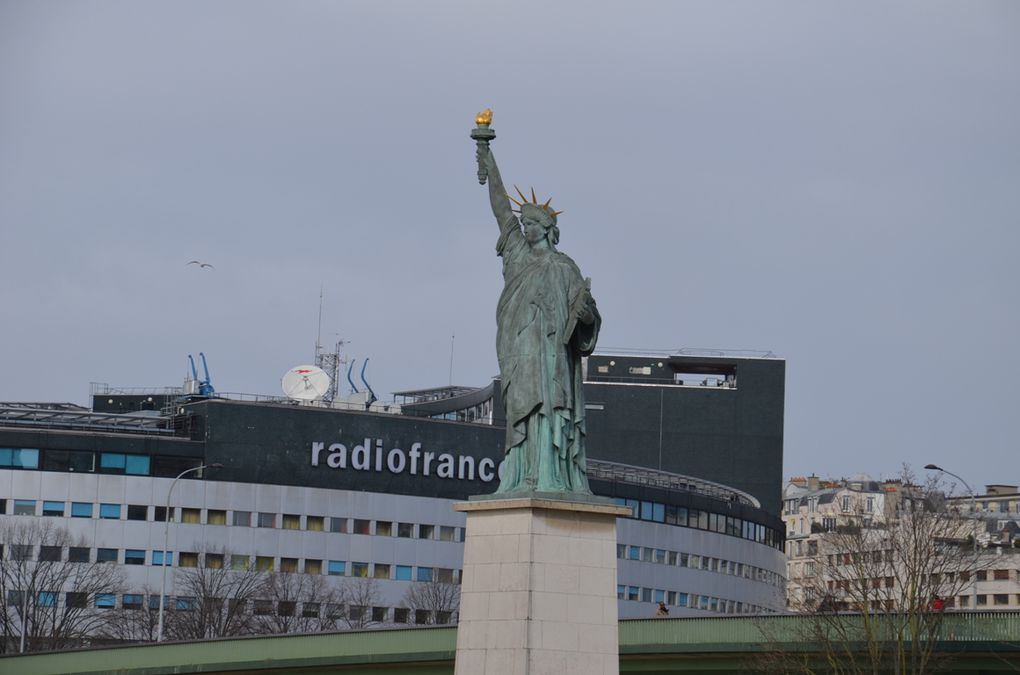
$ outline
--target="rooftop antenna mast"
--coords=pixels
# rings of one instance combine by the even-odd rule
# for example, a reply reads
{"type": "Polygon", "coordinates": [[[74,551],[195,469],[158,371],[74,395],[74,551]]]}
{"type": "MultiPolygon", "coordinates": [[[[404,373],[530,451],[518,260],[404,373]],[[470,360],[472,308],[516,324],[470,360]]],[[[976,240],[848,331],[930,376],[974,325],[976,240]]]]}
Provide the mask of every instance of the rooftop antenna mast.
{"type": "Polygon", "coordinates": [[[450,362],[449,365],[449,378],[448,385],[452,387],[452,382],[454,359],[454,354],[455,334],[451,334],[450,362]]]}
{"type": "Polygon", "coordinates": [[[321,399],[328,404],[334,401],[338,394],[340,367],[346,361],[341,358],[341,348],[346,342],[338,338],[333,351],[325,352],[321,344],[321,328],[324,293],[322,285],[320,285],[320,300],[318,316],[317,336],[315,346],[315,365],[329,376],[329,385],[321,399]]]}

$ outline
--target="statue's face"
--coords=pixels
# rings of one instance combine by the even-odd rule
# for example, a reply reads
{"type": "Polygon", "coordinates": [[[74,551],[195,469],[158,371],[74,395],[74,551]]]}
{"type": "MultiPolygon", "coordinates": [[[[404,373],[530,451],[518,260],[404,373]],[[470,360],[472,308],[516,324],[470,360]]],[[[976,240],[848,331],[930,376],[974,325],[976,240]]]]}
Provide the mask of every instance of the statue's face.
{"type": "Polygon", "coordinates": [[[547,232],[542,223],[538,220],[527,216],[522,216],[522,222],[525,240],[530,244],[535,244],[546,238],[547,232]]]}

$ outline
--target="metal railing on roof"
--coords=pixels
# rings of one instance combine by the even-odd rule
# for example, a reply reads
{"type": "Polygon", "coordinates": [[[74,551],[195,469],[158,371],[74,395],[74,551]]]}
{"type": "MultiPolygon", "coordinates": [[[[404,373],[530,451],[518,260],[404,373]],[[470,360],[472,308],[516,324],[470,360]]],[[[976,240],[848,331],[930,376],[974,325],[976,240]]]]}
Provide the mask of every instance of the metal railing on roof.
{"type": "Polygon", "coordinates": [[[75,410],[67,409],[49,409],[41,407],[28,407],[24,404],[0,404],[0,427],[25,427],[50,429],[104,431],[109,431],[151,434],[174,434],[169,418],[159,415],[96,413],[83,408],[75,410]]]}
{"type": "Polygon", "coordinates": [[[587,459],[587,474],[589,478],[689,492],[759,508],[760,504],[759,500],[747,493],[724,485],[698,478],[664,471],[605,461],[587,459]]]}

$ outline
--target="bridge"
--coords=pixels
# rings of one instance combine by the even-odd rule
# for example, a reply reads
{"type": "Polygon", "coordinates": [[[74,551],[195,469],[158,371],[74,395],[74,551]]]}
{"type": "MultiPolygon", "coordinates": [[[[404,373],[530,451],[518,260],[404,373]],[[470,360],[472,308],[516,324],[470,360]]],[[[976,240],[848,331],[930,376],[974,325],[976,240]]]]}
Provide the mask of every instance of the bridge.
{"type": "MultiPolygon", "coordinates": [[[[149,675],[193,673],[251,673],[274,675],[287,673],[361,675],[409,674],[418,675],[453,675],[456,637],[456,626],[439,626],[289,635],[257,636],[201,641],[107,647],[0,657],[0,672],[27,675],[71,674],[76,675],[122,674],[149,675]]],[[[793,615],[625,620],[620,622],[620,672],[635,675],[674,673],[744,673],[774,650],[790,650],[810,656],[817,653],[817,646],[803,641],[811,618],[793,615]]],[[[1020,612],[963,612],[944,615],[936,651],[950,659],[946,673],[995,673],[1020,671],[1020,612]]]]}

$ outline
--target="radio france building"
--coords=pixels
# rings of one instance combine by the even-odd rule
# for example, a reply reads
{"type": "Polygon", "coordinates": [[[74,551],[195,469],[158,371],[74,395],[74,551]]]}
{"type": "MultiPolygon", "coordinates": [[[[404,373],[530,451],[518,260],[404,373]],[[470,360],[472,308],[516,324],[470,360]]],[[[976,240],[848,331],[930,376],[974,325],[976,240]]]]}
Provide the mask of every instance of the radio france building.
{"type": "MultiPolygon", "coordinates": [[[[0,407],[0,521],[57,523],[87,543],[87,549],[66,547],[59,555],[123,564],[128,587],[122,597],[96,599],[96,608],[139,605],[146,589],[159,591],[164,559],[179,567],[245,567],[290,574],[320,575],[328,581],[371,577],[378,590],[373,622],[415,621],[400,605],[411,583],[433,581],[459,583],[465,517],[451,508],[452,502],[496,489],[505,437],[497,380],[482,388],[449,387],[397,393],[391,405],[351,399],[326,406],[253,396],[188,397],[183,389],[127,390],[93,385],[91,410],[70,404],[6,403],[0,407]],[[188,468],[216,465],[180,480],[173,491],[169,549],[163,553],[165,506],[173,478],[188,468]]],[[[635,353],[597,354],[587,358],[585,379],[589,481],[593,491],[632,508],[632,517],[618,519],[618,597],[621,618],[653,616],[659,600],[666,603],[672,616],[777,612],[785,610],[784,524],[780,518],[785,362],[771,355],[681,351],[673,354],[635,353]]]]}

